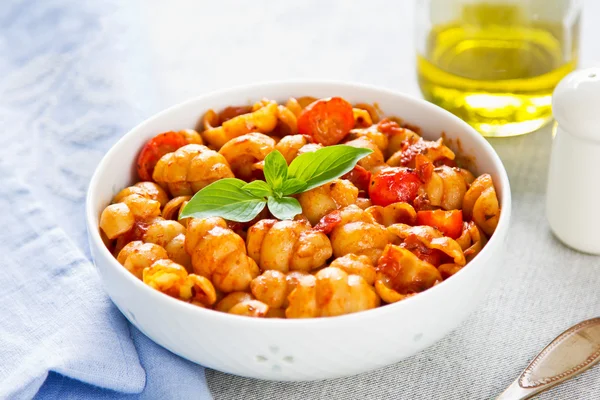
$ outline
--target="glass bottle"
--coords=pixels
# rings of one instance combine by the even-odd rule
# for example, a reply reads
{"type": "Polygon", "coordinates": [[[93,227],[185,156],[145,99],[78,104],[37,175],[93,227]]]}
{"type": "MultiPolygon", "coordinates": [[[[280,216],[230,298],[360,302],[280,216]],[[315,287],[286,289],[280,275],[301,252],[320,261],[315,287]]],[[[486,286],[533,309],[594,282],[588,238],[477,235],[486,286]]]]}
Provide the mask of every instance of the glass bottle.
{"type": "Polygon", "coordinates": [[[492,137],[514,136],[531,132],[541,127],[551,120],[551,94],[557,83],[577,66],[581,3],[576,0],[417,0],[416,9],[417,69],[419,84],[424,98],[450,111],[470,124],[485,136],[492,137]]]}

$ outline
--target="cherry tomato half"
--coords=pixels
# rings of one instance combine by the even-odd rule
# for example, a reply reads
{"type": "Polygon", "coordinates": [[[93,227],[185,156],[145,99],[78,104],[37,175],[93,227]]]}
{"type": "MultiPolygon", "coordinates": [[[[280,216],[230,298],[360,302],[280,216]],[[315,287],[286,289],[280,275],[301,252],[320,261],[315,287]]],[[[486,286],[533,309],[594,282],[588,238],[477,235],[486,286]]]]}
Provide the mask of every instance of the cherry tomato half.
{"type": "Polygon", "coordinates": [[[297,121],[298,131],[299,134],[309,135],[316,142],[327,146],[337,144],[345,137],[354,126],[354,118],[352,105],[345,100],[339,97],[333,97],[333,98],[317,100],[306,107],[299,116],[297,121]]]}
{"type": "Polygon", "coordinates": [[[383,206],[398,202],[403,202],[412,203],[418,194],[418,190],[422,183],[417,174],[412,169],[401,167],[390,167],[382,170],[378,173],[372,176],[369,188],[369,195],[373,204],[383,206]]]}
{"type": "Polygon", "coordinates": [[[442,232],[445,235],[454,239],[458,238],[462,234],[463,220],[462,210],[427,210],[425,211],[417,211],[417,225],[427,225],[435,228],[442,232]]]}
{"type": "Polygon", "coordinates": [[[166,154],[174,151],[188,143],[184,135],[178,132],[172,131],[160,134],[151,139],[145,144],[140,153],[137,160],[137,171],[139,176],[142,181],[151,181],[154,168],[161,157],[166,154]]]}

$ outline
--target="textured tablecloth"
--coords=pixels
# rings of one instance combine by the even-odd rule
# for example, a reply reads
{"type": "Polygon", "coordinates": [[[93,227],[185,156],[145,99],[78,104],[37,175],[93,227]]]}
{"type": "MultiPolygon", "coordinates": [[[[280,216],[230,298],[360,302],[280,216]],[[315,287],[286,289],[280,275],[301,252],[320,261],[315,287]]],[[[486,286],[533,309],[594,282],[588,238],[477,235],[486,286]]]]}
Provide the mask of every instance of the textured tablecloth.
{"type": "MultiPolygon", "coordinates": [[[[524,137],[491,141],[507,167],[513,194],[513,217],[505,265],[487,299],[473,316],[455,332],[431,348],[407,360],[383,369],[343,379],[306,383],[275,383],[237,377],[209,370],[206,376],[215,399],[489,399],[501,392],[548,342],[575,322],[600,315],[600,258],[580,254],[566,248],[551,235],[545,217],[545,190],[552,131],[548,128],[524,137]]],[[[157,0],[146,11],[157,86],[164,106],[210,90],[259,81],[293,78],[315,78],[359,81],[419,95],[415,74],[413,39],[413,1],[349,1],[309,0],[298,2],[253,1],[249,2],[226,1],[197,3],[185,0],[172,0],[165,4],[157,0]]],[[[593,0],[584,3],[581,66],[588,66],[600,58],[599,27],[600,3],[593,0]]],[[[540,397],[544,399],[600,399],[600,367],[540,397]]]]}
{"type": "Polygon", "coordinates": [[[176,356],[153,342],[129,324],[103,291],[95,269],[84,253],[88,252],[84,214],[85,194],[92,172],[107,149],[134,124],[152,114],[155,97],[152,76],[145,67],[149,65],[139,27],[139,2],[115,0],[3,0],[0,4],[0,213],[0,364],[0,399],[20,400],[35,397],[41,399],[129,399],[210,398],[202,367],[176,356]]]}

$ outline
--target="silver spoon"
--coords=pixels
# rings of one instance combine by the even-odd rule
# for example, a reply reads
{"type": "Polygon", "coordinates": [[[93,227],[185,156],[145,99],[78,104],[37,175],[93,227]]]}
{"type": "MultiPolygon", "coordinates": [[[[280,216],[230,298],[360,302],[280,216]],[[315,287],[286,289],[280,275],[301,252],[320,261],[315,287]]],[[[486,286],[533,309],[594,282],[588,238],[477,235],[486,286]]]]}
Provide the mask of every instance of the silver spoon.
{"type": "Polygon", "coordinates": [[[594,318],[580,323],[568,329],[556,338],[537,355],[520,375],[496,400],[519,400],[528,399],[589,369],[600,361],[600,318],[594,318]]]}

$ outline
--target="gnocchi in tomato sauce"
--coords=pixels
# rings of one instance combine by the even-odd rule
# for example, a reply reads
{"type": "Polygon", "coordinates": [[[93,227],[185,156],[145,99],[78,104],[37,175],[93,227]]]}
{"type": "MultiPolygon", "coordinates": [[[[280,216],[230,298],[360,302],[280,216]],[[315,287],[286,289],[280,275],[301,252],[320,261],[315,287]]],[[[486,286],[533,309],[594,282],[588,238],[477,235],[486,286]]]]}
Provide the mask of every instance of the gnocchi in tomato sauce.
{"type": "Polygon", "coordinates": [[[476,177],[461,164],[443,140],[430,141],[422,138],[418,129],[397,118],[382,118],[374,107],[363,104],[353,105],[341,97],[321,99],[303,97],[293,98],[282,104],[266,99],[251,106],[228,107],[218,112],[210,109],[203,117],[199,129],[160,133],[145,144],[137,158],[138,182],[120,191],[100,215],[100,229],[105,244],[125,269],[151,287],[179,300],[225,313],[264,318],[303,318],[335,316],[362,311],[403,300],[431,288],[461,270],[481,251],[496,228],[501,210],[492,178],[487,173],[476,177]],[[299,155],[337,144],[372,149],[371,154],[359,160],[353,170],[339,178],[295,196],[303,211],[292,220],[277,220],[266,208],[250,222],[232,222],[219,217],[180,219],[181,211],[195,193],[212,183],[225,178],[238,178],[248,182],[264,178],[264,159],[271,152],[278,150],[289,164],[299,155]]]}

